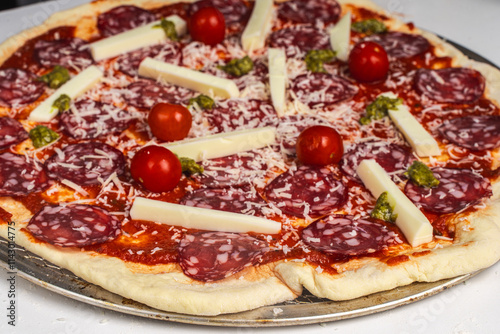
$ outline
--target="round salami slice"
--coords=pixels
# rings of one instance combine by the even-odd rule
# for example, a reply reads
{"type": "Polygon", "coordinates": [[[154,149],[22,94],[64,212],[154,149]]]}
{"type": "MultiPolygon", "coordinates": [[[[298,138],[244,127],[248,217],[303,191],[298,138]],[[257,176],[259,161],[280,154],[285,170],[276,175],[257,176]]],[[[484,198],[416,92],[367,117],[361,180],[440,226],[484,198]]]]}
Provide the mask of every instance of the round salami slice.
{"type": "Polygon", "coordinates": [[[108,11],[103,13],[98,16],[97,25],[101,35],[105,37],[115,35],[122,32],[148,24],[156,20],[156,16],[149,11],[132,5],[122,5],[114,8],[108,11]]]}
{"type": "Polygon", "coordinates": [[[336,177],[331,171],[325,168],[321,168],[305,166],[301,166],[295,171],[290,170],[280,175],[265,187],[265,195],[268,201],[272,203],[285,213],[298,217],[304,218],[309,217],[315,218],[326,215],[339,208],[347,201],[347,189],[341,179],[336,177]]]}
{"type": "Polygon", "coordinates": [[[37,100],[45,91],[45,84],[42,82],[36,81],[36,76],[30,73],[20,69],[9,68],[0,70],[0,105],[9,107],[13,107],[31,103],[37,100]]]}
{"type": "Polygon", "coordinates": [[[188,234],[180,241],[179,248],[179,263],[185,275],[197,280],[207,282],[220,280],[230,276],[240,271],[246,267],[257,265],[262,258],[263,254],[268,251],[268,244],[264,241],[255,238],[245,234],[240,234],[224,232],[200,232],[192,234],[188,234]]]}
{"type": "Polygon", "coordinates": [[[81,100],[76,102],[69,110],[61,115],[59,120],[61,128],[71,137],[77,139],[92,139],[101,137],[127,129],[132,121],[132,119],[129,113],[110,104],[105,104],[101,102],[90,100],[81,100]]]}
{"type": "Polygon", "coordinates": [[[392,245],[402,243],[402,241],[395,232],[391,230],[382,222],[372,219],[354,219],[353,216],[337,215],[332,215],[316,221],[302,231],[302,239],[304,243],[315,249],[328,254],[333,254],[345,256],[357,256],[366,255],[380,251],[392,245]]]}
{"type": "Polygon", "coordinates": [[[23,128],[22,124],[18,121],[9,117],[0,117],[0,150],[7,148],[12,145],[19,143],[25,140],[29,137],[27,131],[23,128]]]}
{"type": "Polygon", "coordinates": [[[72,38],[74,39],[44,40],[40,40],[36,42],[34,49],[34,56],[41,65],[45,67],[52,67],[59,65],[71,69],[76,68],[80,70],[92,65],[94,61],[88,47],[88,43],[78,38],[72,38]]]}
{"type": "Polygon", "coordinates": [[[423,69],[419,69],[416,74],[414,81],[415,86],[418,92],[435,101],[445,103],[472,103],[479,99],[483,94],[485,87],[485,80],[481,73],[473,69],[465,68],[446,68],[437,70],[423,69]]]}
{"type": "Polygon", "coordinates": [[[43,191],[50,186],[50,180],[42,166],[30,161],[23,155],[19,155],[8,152],[0,154],[0,196],[24,196],[31,193],[43,191]]]}
{"type": "Polygon", "coordinates": [[[63,206],[48,205],[44,207],[37,213],[32,218],[26,227],[36,238],[57,246],[66,247],[81,247],[103,243],[114,239],[120,235],[121,231],[121,222],[117,217],[112,215],[106,210],[96,206],[79,204],[71,204],[63,206]]]}
{"type": "Polygon", "coordinates": [[[410,149],[404,147],[396,144],[383,142],[375,142],[371,141],[354,145],[354,146],[347,150],[340,162],[340,168],[346,175],[359,181],[356,171],[361,161],[367,159],[374,159],[387,173],[402,177],[404,172],[405,172],[415,159],[410,149]]]}
{"type": "Polygon", "coordinates": [[[89,142],[83,143],[68,145],[58,153],[56,153],[46,160],[45,165],[50,177],[60,180],[67,180],[82,186],[87,185],[98,185],[102,183],[115,172],[119,176],[125,172],[126,162],[122,152],[109,145],[99,142],[89,142]]]}
{"type": "Polygon", "coordinates": [[[383,47],[390,57],[397,58],[409,58],[426,52],[430,47],[429,41],[425,38],[419,35],[397,32],[389,32],[382,34],[374,34],[364,39],[366,40],[375,42],[383,47]]]}
{"type": "Polygon", "coordinates": [[[216,7],[223,15],[225,19],[226,27],[230,30],[236,31],[241,30],[249,18],[250,16],[250,8],[246,6],[242,0],[201,0],[191,4],[189,10],[190,15],[192,15],[201,8],[211,6],[216,7]]]}
{"type": "Polygon", "coordinates": [[[278,16],[281,20],[288,21],[295,23],[307,23],[314,24],[318,21],[325,23],[337,23],[341,13],[341,8],[337,1],[333,0],[318,0],[312,1],[296,0],[292,0],[280,3],[277,10],[278,12],[278,16]]]}
{"type": "Polygon", "coordinates": [[[300,101],[311,108],[327,106],[353,97],[358,92],[358,88],[347,80],[341,77],[327,73],[309,73],[307,74],[299,75],[292,81],[291,89],[300,101]]]}
{"type": "Polygon", "coordinates": [[[181,55],[179,45],[176,43],[166,43],[140,49],[123,55],[118,58],[116,63],[119,70],[130,76],[134,77],[138,75],[138,69],[141,62],[148,57],[176,65],[180,64],[181,55]]]}
{"type": "Polygon", "coordinates": [[[458,145],[474,151],[483,150],[488,150],[500,147],[500,115],[483,115],[479,116],[469,116],[457,118],[444,122],[437,130],[449,141],[458,145]]]}
{"type": "Polygon", "coordinates": [[[492,190],[490,182],[485,178],[468,170],[460,169],[438,168],[433,168],[432,171],[434,175],[440,182],[438,186],[433,188],[427,188],[419,186],[410,181],[406,185],[404,191],[407,197],[417,205],[428,211],[439,214],[443,214],[457,212],[471,205],[478,203],[481,199],[492,195],[492,190]]]}
{"type": "Polygon", "coordinates": [[[305,57],[306,52],[315,49],[325,49],[330,48],[329,37],[325,32],[308,25],[301,25],[293,27],[286,28],[273,32],[268,39],[271,47],[281,48],[285,50],[287,57],[296,57],[298,58],[305,57]]]}
{"type": "Polygon", "coordinates": [[[155,104],[164,102],[167,103],[179,104],[188,100],[195,95],[192,91],[184,88],[170,85],[169,86],[163,85],[151,80],[141,80],[132,83],[123,89],[123,97],[130,106],[140,109],[151,109],[155,104]]]}

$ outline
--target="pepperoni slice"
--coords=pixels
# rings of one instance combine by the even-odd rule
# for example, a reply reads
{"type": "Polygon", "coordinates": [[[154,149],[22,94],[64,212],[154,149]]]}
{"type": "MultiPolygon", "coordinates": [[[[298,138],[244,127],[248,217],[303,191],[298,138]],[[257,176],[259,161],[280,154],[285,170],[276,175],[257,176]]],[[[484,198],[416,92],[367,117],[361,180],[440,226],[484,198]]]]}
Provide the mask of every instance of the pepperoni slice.
{"type": "Polygon", "coordinates": [[[76,102],[68,111],[63,113],[60,117],[59,123],[65,133],[71,137],[77,139],[92,139],[101,137],[110,134],[123,131],[128,128],[132,120],[131,116],[126,112],[110,104],[105,104],[101,102],[89,100],[81,100],[76,102]]]}
{"type": "Polygon", "coordinates": [[[438,129],[439,133],[451,142],[474,151],[483,150],[488,150],[500,147],[500,115],[481,115],[479,116],[467,116],[445,121],[438,129]]]}
{"type": "Polygon", "coordinates": [[[340,168],[346,175],[359,181],[356,171],[361,161],[367,159],[374,159],[384,170],[390,174],[394,174],[394,176],[403,177],[403,174],[415,159],[410,150],[400,145],[391,143],[370,141],[368,142],[357,144],[347,150],[340,162],[340,168]]]}
{"type": "Polygon", "coordinates": [[[314,116],[298,115],[282,117],[277,128],[277,134],[278,142],[280,143],[282,152],[289,155],[295,155],[296,151],[295,147],[296,145],[297,138],[302,131],[309,127],[316,125],[325,125],[328,123],[314,116]]]}
{"type": "Polygon", "coordinates": [[[492,190],[490,182],[485,178],[468,170],[460,169],[438,168],[433,168],[432,171],[435,176],[440,182],[438,186],[433,188],[425,188],[417,185],[410,181],[406,184],[404,191],[407,197],[417,205],[428,211],[439,214],[443,214],[457,212],[471,205],[478,203],[481,199],[492,195],[492,190]]]}
{"type": "Polygon", "coordinates": [[[102,36],[107,37],[135,28],[148,24],[156,20],[156,16],[149,11],[132,5],[122,5],[114,8],[106,12],[102,13],[98,16],[97,25],[102,36]]]}
{"type": "Polygon", "coordinates": [[[71,39],[47,40],[40,40],[36,42],[34,49],[34,56],[41,65],[45,67],[52,67],[59,65],[71,69],[77,68],[78,70],[84,69],[93,64],[93,59],[88,47],[88,43],[78,38],[73,38],[71,39]]]}
{"type": "Polygon", "coordinates": [[[34,102],[45,92],[45,83],[36,81],[36,76],[29,72],[19,69],[9,68],[0,70],[0,106],[14,107],[34,102]]]}
{"type": "Polygon", "coordinates": [[[162,102],[175,104],[179,104],[186,101],[194,95],[192,91],[184,88],[171,85],[168,86],[160,84],[154,81],[148,80],[139,80],[141,81],[134,82],[123,89],[123,97],[130,106],[141,109],[150,109],[155,105],[162,102]]]}
{"type": "Polygon", "coordinates": [[[279,19],[286,21],[290,21],[294,23],[307,23],[314,24],[318,21],[322,21],[324,23],[337,23],[341,13],[341,8],[337,1],[333,0],[317,0],[313,1],[295,0],[290,0],[279,4],[277,9],[279,19]]]}
{"type": "Polygon", "coordinates": [[[49,176],[61,180],[68,180],[79,185],[93,185],[102,183],[115,172],[119,175],[124,174],[126,163],[122,152],[109,145],[99,142],[82,143],[69,145],[59,152],[54,154],[50,158],[46,160],[45,165],[49,173],[49,176]]]}
{"type": "Polygon", "coordinates": [[[390,32],[382,34],[374,34],[364,39],[364,40],[376,42],[383,47],[390,57],[395,58],[409,58],[426,52],[431,46],[427,39],[419,35],[397,32],[390,32]]]}
{"type": "Polygon", "coordinates": [[[0,154],[0,196],[24,196],[31,193],[43,191],[50,186],[50,181],[44,169],[39,165],[32,161],[28,161],[24,155],[19,155],[8,152],[0,154]]]}
{"type": "Polygon", "coordinates": [[[138,75],[138,69],[140,64],[145,58],[150,57],[158,60],[176,65],[180,64],[181,55],[179,45],[176,43],[166,43],[140,49],[123,55],[118,58],[116,63],[119,70],[130,76],[134,77],[138,75]]]}
{"type": "Polygon", "coordinates": [[[220,280],[230,276],[240,271],[246,267],[253,266],[259,263],[263,255],[268,249],[268,244],[264,241],[255,238],[245,234],[240,234],[224,232],[200,232],[192,234],[186,234],[179,244],[179,263],[185,275],[197,280],[207,282],[220,280]]]}
{"type": "Polygon", "coordinates": [[[300,25],[298,26],[290,27],[275,31],[270,35],[269,40],[270,46],[273,47],[285,49],[286,57],[295,57],[300,58],[304,57],[307,51],[317,49],[330,49],[329,37],[325,32],[308,25],[300,25]]]}
{"type": "Polygon", "coordinates": [[[121,222],[117,217],[112,215],[106,210],[96,206],[79,204],[70,204],[63,206],[48,205],[44,207],[32,217],[26,228],[36,238],[57,246],[66,247],[81,247],[103,243],[114,239],[120,235],[121,231],[121,222]]]}
{"type": "Polygon", "coordinates": [[[251,99],[252,100],[245,100],[235,99],[216,102],[218,105],[211,110],[207,110],[204,112],[210,124],[217,128],[218,132],[229,132],[235,130],[277,125],[277,115],[272,104],[270,102],[251,99]]]}
{"type": "Polygon", "coordinates": [[[435,101],[445,103],[472,103],[479,99],[483,94],[485,87],[485,80],[481,73],[475,70],[467,68],[446,68],[437,70],[423,69],[419,69],[416,74],[414,81],[415,86],[418,92],[435,101]]]}
{"type": "Polygon", "coordinates": [[[327,73],[309,73],[307,74],[299,75],[292,81],[291,89],[297,97],[299,101],[307,105],[311,108],[328,106],[343,100],[349,99],[357,93],[358,88],[347,80],[341,77],[327,73]]]}
{"type": "Polygon", "coordinates": [[[190,15],[192,15],[198,10],[205,7],[212,6],[217,8],[223,15],[225,19],[226,27],[231,31],[238,31],[242,29],[245,25],[251,14],[249,7],[247,7],[243,1],[239,0],[201,0],[191,4],[189,10],[190,15]]]}
{"type": "Polygon", "coordinates": [[[0,150],[7,148],[12,145],[19,143],[25,140],[29,137],[27,131],[23,128],[22,124],[18,121],[9,117],[0,117],[0,150]]]}
{"type": "Polygon", "coordinates": [[[390,246],[402,243],[402,241],[396,233],[390,229],[382,222],[378,220],[368,219],[356,219],[352,216],[338,215],[332,215],[316,221],[302,231],[302,239],[304,243],[315,249],[328,254],[333,254],[345,256],[357,256],[366,255],[380,251],[390,246]]]}
{"type": "Polygon", "coordinates": [[[268,200],[285,213],[302,218],[310,217],[314,218],[329,214],[334,210],[339,208],[347,201],[347,189],[343,182],[329,170],[325,168],[321,168],[305,166],[301,166],[295,171],[289,170],[276,178],[265,187],[265,195],[268,200]]]}

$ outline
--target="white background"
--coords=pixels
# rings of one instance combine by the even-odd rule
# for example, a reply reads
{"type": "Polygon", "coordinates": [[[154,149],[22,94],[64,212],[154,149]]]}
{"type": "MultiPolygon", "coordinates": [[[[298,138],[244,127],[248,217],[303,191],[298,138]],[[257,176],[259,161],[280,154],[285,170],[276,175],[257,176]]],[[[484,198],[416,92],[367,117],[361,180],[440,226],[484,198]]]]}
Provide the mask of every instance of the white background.
{"type": "MultiPolygon", "coordinates": [[[[500,325],[500,287],[499,280],[500,262],[468,281],[437,295],[409,305],[373,315],[329,323],[304,326],[259,329],[255,328],[218,328],[188,325],[131,316],[84,304],[56,294],[18,278],[16,284],[18,321],[16,328],[7,325],[8,287],[6,270],[0,270],[0,333],[54,333],[58,334],[99,333],[129,333],[133,334],[166,333],[207,333],[216,331],[220,333],[372,333],[498,333],[500,325]]],[[[400,15],[404,21],[412,21],[419,27],[435,32],[472,50],[500,66],[500,0],[374,0],[393,14],[400,15]]],[[[28,27],[42,23],[52,12],[76,6],[89,0],[59,0],[0,13],[0,41],[28,27]]]]}

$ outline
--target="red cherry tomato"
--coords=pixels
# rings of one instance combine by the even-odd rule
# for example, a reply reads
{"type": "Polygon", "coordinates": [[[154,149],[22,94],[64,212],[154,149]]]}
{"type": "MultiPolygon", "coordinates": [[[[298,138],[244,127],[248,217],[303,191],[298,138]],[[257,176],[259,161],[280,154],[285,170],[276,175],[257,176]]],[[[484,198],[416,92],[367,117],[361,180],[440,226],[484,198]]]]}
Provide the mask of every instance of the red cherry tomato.
{"type": "Polygon", "coordinates": [[[323,165],[338,163],[342,156],[344,151],[342,138],[336,130],[328,126],[316,125],[308,128],[301,132],[296,143],[296,151],[298,159],[304,164],[308,165],[325,166],[323,165]]]}
{"type": "Polygon", "coordinates": [[[377,43],[367,41],[369,42],[361,42],[355,45],[349,55],[348,64],[350,72],[353,78],[361,82],[374,82],[383,80],[386,78],[389,68],[389,62],[387,54],[384,48],[377,43]]]}
{"type": "Polygon", "coordinates": [[[220,43],[224,40],[226,28],[224,16],[217,8],[210,6],[198,9],[190,18],[188,26],[192,39],[212,46],[220,43]]]}
{"type": "Polygon", "coordinates": [[[163,141],[172,141],[184,139],[188,134],[192,125],[192,116],[188,109],[180,105],[177,105],[165,103],[159,103],[153,107],[148,116],[148,123],[153,134],[157,138],[163,141]]]}
{"type": "Polygon", "coordinates": [[[182,168],[179,160],[171,151],[164,147],[152,145],[143,148],[138,151],[133,158],[131,164],[131,174],[133,178],[149,191],[157,193],[170,191],[176,187],[180,180],[182,175],[182,168]]]}

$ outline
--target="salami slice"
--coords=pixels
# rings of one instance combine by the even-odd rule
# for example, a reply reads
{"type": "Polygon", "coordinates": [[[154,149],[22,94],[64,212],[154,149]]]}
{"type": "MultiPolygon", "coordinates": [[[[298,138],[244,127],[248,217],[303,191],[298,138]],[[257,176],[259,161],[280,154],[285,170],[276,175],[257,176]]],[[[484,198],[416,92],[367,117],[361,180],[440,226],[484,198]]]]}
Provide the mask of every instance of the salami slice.
{"type": "Polygon", "coordinates": [[[347,201],[347,189],[341,179],[337,177],[329,170],[325,168],[321,168],[305,166],[301,166],[295,171],[290,170],[280,175],[265,187],[265,195],[268,201],[272,203],[285,213],[298,217],[304,218],[309,217],[315,218],[326,215],[339,208],[347,201]]]}
{"type": "Polygon", "coordinates": [[[426,52],[431,46],[427,39],[419,35],[397,32],[389,32],[382,34],[374,34],[364,39],[366,40],[375,42],[383,47],[390,57],[395,58],[409,58],[426,52]]]}
{"type": "Polygon", "coordinates": [[[176,65],[180,64],[181,55],[179,45],[176,43],[166,43],[140,49],[120,56],[117,60],[116,65],[119,70],[130,76],[134,77],[138,75],[138,69],[141,62],[148,57],[176,65]]]}
{"type": "Polygon", "coordinates": [[[79,204],[71,204],[63,206],[49,205],[44,207],[37,213],[32,218],[26,227],[36,238],[57,246],[66,247],[81,247],[103,243],[114,239],[120,235],[121,231],[121,222],[117,217],[112,215],[106,210],[96,206],[79,204]]]}
{"type": "Polygon", "coordinates": [[[45,84],[42,82],[36,81],[36,76],[29,72],[19,69],[9,68],[0,70],[0,105],[10,107],[14,107],[31,103],[37,100],[45,91],[45,84]]]}
{"type": "Polygon", "coordinates": [[[7,148],[12,145],[19,143],[25,140],[29,137],[27,131],[23,128],[22,124],[18,121],[9,117],[0,117],[0,150],[7,148]]]}
{"type": "Polygon", "coordinates": [[[130,106],[140,109],[151,109],[155,104],[164,102],[167,103],[179,104],[185,102],[195,94],[190,90],[180,87],[169,85],[162,85],[154,81],[148,80],[141,80],[132,83],[123,89],[123,97],[130,106]]]}
{"type": "Polygon", "coordinates": [[[119,176],[125,172],[126,162],[122,152],[109,145],[99,142],[82,143],[69,145],[46,160],[45,165],[50,177],[60,180],[67,180],[82,186],[87,185],[97,185],[102,183],[115,172],[119,176]]]}
{"type": "Polygon", "coordinates": [[[318,0],[312,1],[296,0],[292,0],[280,3],[277,9],[279,19],[286,21],[290,21],[294,23],[307,23],[314,24],[318,21],[325,23],[337,23],[341,13],[341,8],[337,1],[333,0],[318,0]]]}
{"type": "Polygon", "coordinates": [[[478,203],[481,199],[492,195],[492,190],[490,182],[485,178],[468,170],[460,169],[438,168],[433,168],[432,171],[435,176],[440,182],[438,186],[433,188],[425,188],[417,185],[410,181],[406,185],[404,191],[407,197],[417,205],[428,211],[439,214],[443,214],[457,212],[471,205],[478,203]]]}
{"type": "Polygon", "coordinates": [[[210,124],[217,128],[218,132],[228,132],[236,130],[269,126],[277,126],[277,115],[271,102],[251,99],[251,100],[234,99],[217,102],[217,106],[211,110],[207,110],[204,112],[210,124]]]}
{"type": "Polygon", "coordinates": [[[483,150],[488,150],[500,147],[500,115],[482,115],[480,116],[469,116],[457,118],[444,122],[438,129],[439,133],[451,142],[474,151],[483,150]]]}
{"type": "Polygon", "coordinates": [[[101,137],[127,129],[132,121],[130,114],[110,104],[89,100],[79,100],[71,107],[69,111],[63,113],[60,117],[59,123],[65,133],[71,137],[77,139],[92,139],[101,137]]]}
{"type": "Polygon", "coordinates": [[[88,47],[88,43],[78,38],[71,38],[73,39],[41,40],[37,41],[34,47],[34,55],[37,60],[42,66],[50,68],[59,65],[71,69],[75,69],[82,70],[93,64],[93,59],[88,47]]]}
{"type": "Polygon", "coordinates": [[[347,80],[341,77],[327,73],[308,73],[296,77],[291,84],[291,89],[300,101],[311,108],[328,106],[338,102],[352,98],[358,91],[358,88],[347,80]]]}
{"type": "Polygon", "coordinates": [[[19,155],[8,152],[0,154],[0,196],[24,196],[31,193],[43,191],[50,186],[50,180],[42,166],[30,161],[23,155],[19,155]]]}
{"type": "Polygon", "coordinates": [[[315,249],[329,254],[333,254],[345,256],[357,256],[366,255],[380,251],[390,246],[402,243],[402,241],[396,233],[388,228],[383,222],[369,218],[370,219],[356,219],[352,216],[338,215],[332,215],[316,221],[302,231],[302,239],[304,243],[315,249]]]}
{"type": "Polygon", "coordinates": [[[282,29],[274,32],[270,35],[269,40],[270,46],[284,49],[287,57],[303,58],[308,51],[316,49],[330,49],[329,37],[325,32],[308,25],[301,25],[282,29]]]}
{"type": "Polygon", "coordinates": [[[225,19],[226,27],[231,31],[238,31],[242,29],[245,25],[251,14],[250,9],[242,0],[202,0],[192,3],[190,6],[189,12],[191,16],[192,15],[201,8],[211,6],[216,7],[223,15],[225,19]]]}
{"type": "Polygon", "coordinates": [[[403,147],[403,146],[391,143],[370,141],[354,145],[354,146],[347,150],[340,162],[340,168],[346,175],[359,181],[356,171],[361,161],[367,159],[374,159],[388,173],[402,178],[404,173],[415,159],[410,149],[403,147]]]}
{"type": "Polygon", "coordinates": [[[240,234],[224,232],[200,232],[192,234],[186,234],[179,244],[179,263],[185,275],[197,280],[207,282],[220,280],[230,276],[240,271],[246,267],[257,265],[262,258],[263,254],[269,249],[266,242],[245,234],[240,234]]]}
{"type": "Polygon", "coordinates": [[[98,16],[97,25],[102,36],[107,37],[135,28],[139,27],[152,22],[156,20],[156,16],[149,11],[132,5],[124,5],[113,8],[108,11],[103,13],[98,16]]]}
{"type": "Polygon", "coordinates": [[[435,101],[445,103],[472,103],[479,99],[483,94],[485,87],[485,80],[481,73],[475,70],[467,68],[446,68],[437,70],[423,69],[419,69],[416,74],[414,81],[415,86],[418,92],[435,101]]]}

